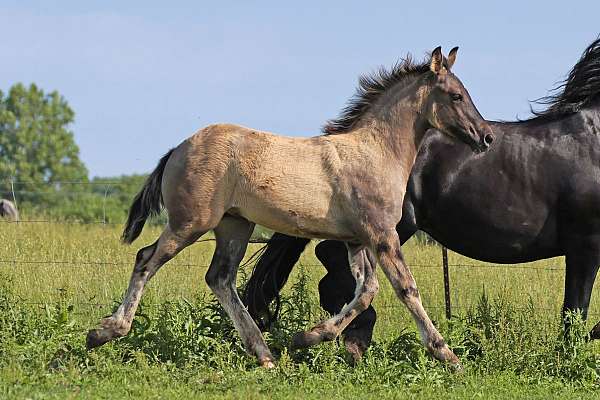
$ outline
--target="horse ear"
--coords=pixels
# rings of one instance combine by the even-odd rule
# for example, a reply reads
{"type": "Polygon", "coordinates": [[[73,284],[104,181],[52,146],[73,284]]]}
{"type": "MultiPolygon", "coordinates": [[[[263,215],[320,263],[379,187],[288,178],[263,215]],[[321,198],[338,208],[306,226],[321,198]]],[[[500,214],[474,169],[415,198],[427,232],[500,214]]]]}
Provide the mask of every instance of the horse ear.
{"type": "Polygon", "coordinates": [[[450,51],[447,58],[447,69],[450,71],[456,60],[457,52],[459,48],[458,46],[457,46],[450,50],[450,51]]]}
{"type": "Polygon", "coordinates": [[[442,53],[441,46],[437,46],[433,51],[431,56],[430,69],[433,72],[437,74],[438,73],[442,70],[443,64],[443,57],[442,53]]]}

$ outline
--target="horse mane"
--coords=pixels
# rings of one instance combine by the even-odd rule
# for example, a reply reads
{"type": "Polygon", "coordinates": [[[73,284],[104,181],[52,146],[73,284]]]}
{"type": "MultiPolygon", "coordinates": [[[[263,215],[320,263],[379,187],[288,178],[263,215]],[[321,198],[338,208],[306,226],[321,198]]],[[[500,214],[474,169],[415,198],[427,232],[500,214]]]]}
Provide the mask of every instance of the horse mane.
{"type": "Polygon", "coordinates": [[[430,58],[421,63],[415,63],[410,55],[403,59],[393,65],[391,69],[387,69],[383,66],[378,68],[374,73],[360,76],[358,86],[354,95],[349,101],[340,114],[339,118],[328,120],[321,131],[326,135],[340,134],[349,132],[361,118],[381,96],[386,91],[400,82],[405,81],[408,77],[412,77],[426,72],[430,70],[430,58]]]}
{"type": "Polygon", "coordinates": [[[530,110],[535,115],[530,119],[557,119],[579,111],[589,104],[600,92],[600,37],[599,37],[587,47],[579,60],[568,74],[567,78],[550,91],[555,93],[538,99],[533,102],[547,106],[545,110],[540,111],[530,110]]]}

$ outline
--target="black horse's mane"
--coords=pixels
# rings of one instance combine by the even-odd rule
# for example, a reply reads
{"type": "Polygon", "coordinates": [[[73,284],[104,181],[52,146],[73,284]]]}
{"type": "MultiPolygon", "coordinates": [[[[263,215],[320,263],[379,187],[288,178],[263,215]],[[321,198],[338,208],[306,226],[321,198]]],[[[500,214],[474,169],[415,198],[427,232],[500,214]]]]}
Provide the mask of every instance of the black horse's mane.
{"type": "Polygon", "coordinates": [[[328,121],[322,129],[323,133],[327,135],[346,133],[351,130],[360,119],[380,97],[386,91],[398,83],[406,79],[429,71],[430,67],[430,58],[421,63],[415,63],[409,54],[407,57],[399,61],[389,69],[381,67],[372,74],[360,76],[358,87],[355,94],[342,111],[339,117],[328,121]]]}
{"type": "MultiPolygon", "coordinates": [[[[591,103],[600,93],[600,36],[586,48],[581,57],[564,80],[555,87],[550,95],[537,99],[534,103],[546,106],[545,110],[537,111],[532,108],[533,117],[523,121],[542,120],[552,120],[561,118],[579,111],[591,103]]],[[[384,93],[396,84],[410,77],[429,71],[430,59],[420,63],[415,63],[409,54],[406,58],[393,65],[391,69],[381,67],[372,74],[360,76],[357,91],[342,111],[339,117],[328,121],[322,129],[325,135],[339,134],[349,132],[360,119],[380,97],[384,93]]]]}
{"type": "Polygon", "coordinates": [[[591,103],[591,102],[600,92],[600,36],[587,47],[579,60],[572,69],[565,80],[561,82],[552,90],[554,93],[536,100],[535,103],[547,106],[546,110],[538,111],[532,110],[534,117],[530,119],[557,119],[579,111],[591,103]]]}

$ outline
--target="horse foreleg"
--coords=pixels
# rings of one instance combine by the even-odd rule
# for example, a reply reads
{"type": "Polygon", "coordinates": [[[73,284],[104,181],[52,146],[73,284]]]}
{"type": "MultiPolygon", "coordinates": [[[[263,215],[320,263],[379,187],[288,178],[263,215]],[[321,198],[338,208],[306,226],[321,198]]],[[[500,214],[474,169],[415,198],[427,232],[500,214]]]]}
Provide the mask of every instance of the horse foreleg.
{"type": "Polygon", "coordinates": [[[380,236],[374,246],[378,260],[385,274],[389,280],[397,295],[407,308],[415,321],[426,349],[437,359],[449,363],[456,368],[460,368],[459,360],[456,356],[448,347],[443,338],[431,321],[422,305],[419,293],[413,276],[405,262],[401,251],[399,238],[396,231],[391,231],[384,235],[380,236]]]}
{"type": "MultiPolygon", "coordinates": [[[[563,308],[563,315],[565,326],[565,332],[569,330],[570,322],[566,315],[569,312],[581,312],[584,319],[587,318],[588,310],[594,283],[600,263],[600,240],[596,240],[588,237],[577,237],[572,240],[573,245],[566,252],[566,269],[565,288],[563,308]]],[[[590,339],[600,339],[600,322],[590,331],[590,339]]]]}

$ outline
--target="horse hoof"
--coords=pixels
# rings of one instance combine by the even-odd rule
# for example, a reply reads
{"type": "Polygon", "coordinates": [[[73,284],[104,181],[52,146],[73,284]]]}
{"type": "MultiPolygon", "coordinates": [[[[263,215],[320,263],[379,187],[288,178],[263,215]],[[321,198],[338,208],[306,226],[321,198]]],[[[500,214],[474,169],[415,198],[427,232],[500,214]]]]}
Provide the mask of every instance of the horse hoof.
{"type": "Polygon", "coordinates": [[[448,348],[447,347],[447,352],[444,353],[445,357],[444,357],[446,364],[449,368],[451,372],[456,373],[460,373],[464,372],[463,368],[457,356],[448,348]]]}
{"type": "Polygon", "coordinates": [[[351,362],[352,366],[356,366],[361,360],[364,353],[365,349],[361,344],[351,340],[347,339],[344,341],[345,347],[349,354],[350,354],[351,358],[350,362],[351,362]]]}
{"type": "Polygon", "coordinates": [[[101,346],[114,338],[114,336],[105,329],[93,329],[88,332],[86,340],[86,346],[88,350],[101,346]]]}
{"type": "Polygon", "coordinates": [[[464,371],[464,369],[460,362],[457,362],[453,363],[449,363],[450,371],[456,374],[462,374],[464,371]]]}
{"type": "Polygon", "coordinates": [[[300,332],[294,335],[291,345],[291,350],[307,348],[318,344],[322,341],[320,333],[312,331],[306,332],[300,332]]]}
{"type": "Polygon", "coordinates": [[[261,362],[261,367],[267,369],[271,369],[275,368],[275,363],[271,360],[266,360],[261,362]]]}
{"type": "Polygon", "coordinates": [[[597,324],[596,324],[590,332],[589,335],[589,339],[592,340],[596,340],[600,339],[600,322],[597,324]]]}

